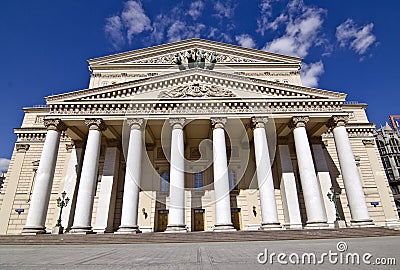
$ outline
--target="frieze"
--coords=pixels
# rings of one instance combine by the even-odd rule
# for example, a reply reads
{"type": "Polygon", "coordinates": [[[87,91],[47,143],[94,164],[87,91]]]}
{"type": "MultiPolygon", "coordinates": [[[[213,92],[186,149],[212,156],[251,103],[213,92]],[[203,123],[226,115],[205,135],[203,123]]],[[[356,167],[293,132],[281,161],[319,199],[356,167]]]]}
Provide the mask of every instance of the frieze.
{"type": "Polygon", "coordinates": [[[54,105],[50,106],[50,114],[55,115],[114,115],[137,114],[177,114],[181,113],[196,114],[221,113],[239,113],[266,112],[270,113],[289,112],[342,112],[341,106],[335,102],[251,102],[242,101],[207,102],[199,103],[190,102],[184,103],[171,103],[167,104],[157,101],[153,103],[141,104],[87,104],[76,106],[54,105]]]}
{"type": "MultiPolygon", "coordinates": [[[[205,53],[205,58],[207,62],[211,61],[212,54],[216,52],[210,50],[199,48],[194,48],[196,49],[183,50],[165,55],[158,56],[142,59],[135,59],[128,60],[134,63],[158,64],[176,64],[176,60],[177,56],[181,59],[182,63],[189,64],[186,57],[188,50],[193,54],[195,58],[200,58],[200,53],[205,53]]],[[[258,61],[244,57],[242,57],[235,55],[230,55],[225,53],[217,52],[216,55],[216,59],[217,63],[249,63],[258,62],[258,61]]],[[[127,60],[123,60],[115,63],[127,62],[127,60]]]]}

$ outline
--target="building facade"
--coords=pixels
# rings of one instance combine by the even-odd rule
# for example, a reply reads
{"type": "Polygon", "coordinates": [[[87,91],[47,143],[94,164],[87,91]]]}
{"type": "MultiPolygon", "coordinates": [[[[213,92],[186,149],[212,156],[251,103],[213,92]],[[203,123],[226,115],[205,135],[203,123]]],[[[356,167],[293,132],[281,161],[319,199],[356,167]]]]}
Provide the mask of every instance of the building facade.
{"type": "MultiPolygon", "coordinates": [[[[400,190],[399,192],[400,184],[400,134],[395,124],[392,128],[387,122],[386,125],[381,127],[376,133],[376,142],[381,158],[390,187],[394,197],[399,217],[400,217],[400,190]]],[[[392,121],[393,125],[396,122],[392,121]]],[[[390,118],[393,119],[393,117],[390,118]]]]}
{"type": "Polygon", "coordinates": [[[62,213],[62,225],[69,233],[128,233],[162,231],[178,232],[197,231],[331,228],[335,226],[336,215],[349,226],[398,226],[399,222],[393,197],[389,188],[374,137],[375,126],[368,121],[364,104],[346,103],[346,94],[302,86],[300,75],[301,59],[267,52],[199,39],[191,39],[88,60],[91,73],[89,88],[46,98],[46,106],[26,108],[21,128],[15,129],[17,139],[6,179],[0,197],[0,234],[34,234],[48,232],[55,226],[59,211],[56,200],[64,190],[71,201],[62,213]],[[337,212],[334,202],[337,196],[337,212]]]}

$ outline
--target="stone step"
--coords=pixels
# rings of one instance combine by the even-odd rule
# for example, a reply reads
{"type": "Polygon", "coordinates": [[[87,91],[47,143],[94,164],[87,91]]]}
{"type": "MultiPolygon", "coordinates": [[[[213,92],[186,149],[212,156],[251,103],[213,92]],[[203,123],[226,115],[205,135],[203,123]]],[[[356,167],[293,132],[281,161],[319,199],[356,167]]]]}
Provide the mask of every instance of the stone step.
{"type": "Polygon", "coordinates": [[[0,245],[58,245],[63,244],[68,245],[73,245],[118,244],[170,243],[220,242],[260,241],[287,240],[318,239],[351,238],[370,237],[393,236],[400,236],[400,231],[390,229],[381,227],[373,227],[371,228],[317,229],[313,230],[290,230],[268,231],[249,231],[227,232],[200,232],[178,233],[148,233],[128,235],[116,234],[101,234],[79,235],[70,234],[54,235],[49,234],[39,235],[0,235],[0,245]]]}

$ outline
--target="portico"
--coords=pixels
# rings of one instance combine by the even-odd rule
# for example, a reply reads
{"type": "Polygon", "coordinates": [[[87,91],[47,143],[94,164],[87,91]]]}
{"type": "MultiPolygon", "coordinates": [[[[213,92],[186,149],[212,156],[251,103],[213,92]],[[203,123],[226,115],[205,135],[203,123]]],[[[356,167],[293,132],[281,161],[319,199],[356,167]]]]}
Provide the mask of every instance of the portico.
{"type": "Polygon", "coordinates": [[[347,226],[361,227],[386,224],[387,220],[393,221],[396,214],[393,201],[382,189],[385,179],[378,173],[371,177],[370,164],[379,162],[376,146],[367,142],[373,139],[373,126],[366,117],[364,105],[346,103],[346,94],[302,86],[299,70],[302,59],[198,39],[193,39],[136,51],[88,60],[92,71],[89,88],[48,97],[44,108],[27,109],[23,126],[16,130],[18,137],[10,174],[17,184],[7,186],[8,192],[25,194],[18,207],[26,210],[18,217],[20,224],[14,227],[12,209],[16,208],[15,202],[7,197],[0,213],[11,217],[9,223],[0,225],[0,232],[36,234],[48,232],[55,223],[56,216],[55,197],[64,190],[72,201],[63,212],[62,223],[66,232],[79,234],[100,233],[134,234],[157,231],[168,232],[304,229],[334,228],[336,210],[329,198],[330,187],[334,187],[342,192],[338,195],[338,213],[347,226]],[[185,56],[188,49],[193,53],[190,65],[185,56]],[[204,57],[198,63],[196,53],[201,51],[204,57]],[[175,61],[177,55],[181,57],[179,64],[175,61]]]}

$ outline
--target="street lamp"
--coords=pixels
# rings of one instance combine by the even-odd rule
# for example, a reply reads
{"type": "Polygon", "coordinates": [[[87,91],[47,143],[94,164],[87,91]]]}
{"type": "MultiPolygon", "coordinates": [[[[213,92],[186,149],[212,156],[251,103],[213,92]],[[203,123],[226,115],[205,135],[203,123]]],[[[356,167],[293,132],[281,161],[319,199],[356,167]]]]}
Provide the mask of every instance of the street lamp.
{"type": "Polygon", "coordinates": [[[336,213],[336,221],[340,221],[341,219],[339,212],[337,201],[338,203],[338,201],[341,189],[339,187],[339,190],[334,190],[336,189],[332,186],[330,189],[330,191],[327,195],[331,202],[333,202],[335,207],[336,213]]]}
{"type": "Polygon", "coordinates": [[[57,207],[61,208],[60,209],[59,217],[57,221],[56,227],[61,227],[61,220],[62,212],[63,208],[67,206],[70,200],[68,197],[66,199],[66,193],[65,191],[61,193],[62,197],[58,197],[57,202],[57,207]]]}

